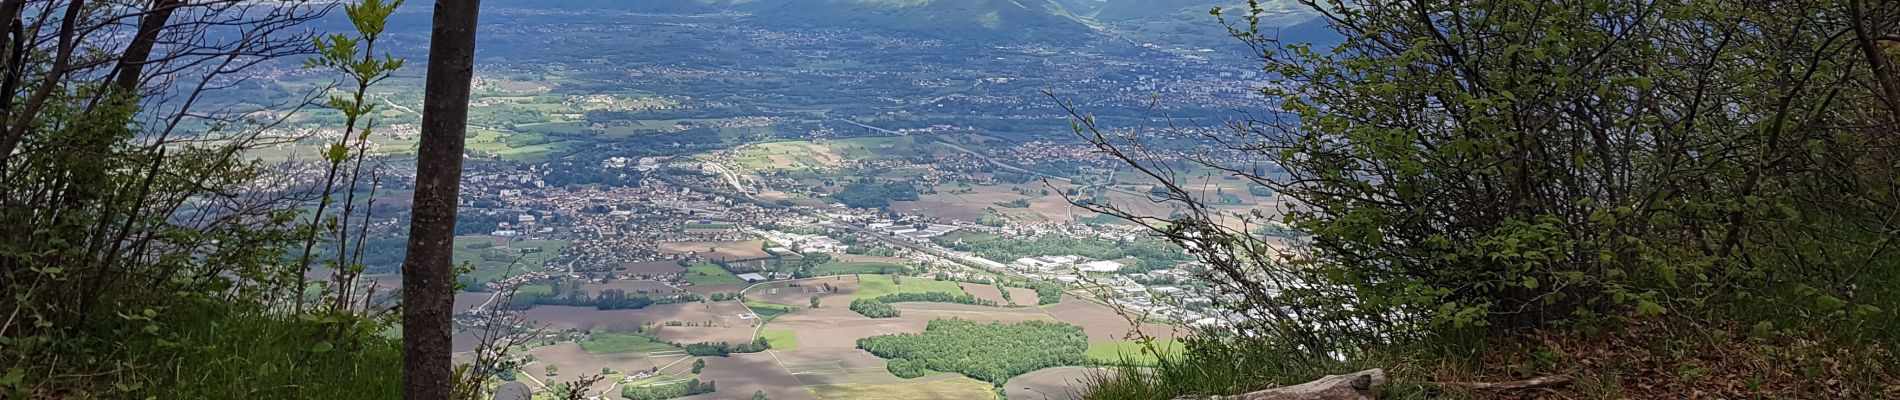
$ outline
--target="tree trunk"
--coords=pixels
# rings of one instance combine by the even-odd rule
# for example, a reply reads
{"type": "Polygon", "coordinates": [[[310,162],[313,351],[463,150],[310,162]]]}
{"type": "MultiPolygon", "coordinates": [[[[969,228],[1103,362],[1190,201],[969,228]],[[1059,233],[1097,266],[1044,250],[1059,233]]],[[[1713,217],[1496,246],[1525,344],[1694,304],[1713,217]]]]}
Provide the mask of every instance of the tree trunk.
{"type": "Polygon", "coordinates": [[[406,258],[403,266],[404,398],[410,400],[448,400],[451,396],[451,316],[454,279],[451,256],[464,148],[464,141],[480,0],[438,0],[435,4],[427,73],[412,220],[406,258]]]}

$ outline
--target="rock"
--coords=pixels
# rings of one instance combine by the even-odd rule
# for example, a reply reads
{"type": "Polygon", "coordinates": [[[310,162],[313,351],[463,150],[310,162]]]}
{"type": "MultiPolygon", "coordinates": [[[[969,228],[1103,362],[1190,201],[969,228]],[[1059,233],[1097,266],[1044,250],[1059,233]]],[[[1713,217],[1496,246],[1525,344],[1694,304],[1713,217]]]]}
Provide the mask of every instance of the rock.
{"type": "Polygon", "coordinates": [[[526,384],[517,381],[515,382],[507,382],[500,385],[495,391],[493,400],[529,400],[532,396],[531,391],[526,384]]]}
{"type": "Polygon", "coordinates": [[[1183,397],[1176,400],[1371,400],[1379,398],[1386,382],[1386,378],[1382,369],[1370,369],[1349,374],[1327,376],[1317,380],[1297,385],[1274,388],[1237,395],[1225,396],[1191,397],[1183,397]]]}

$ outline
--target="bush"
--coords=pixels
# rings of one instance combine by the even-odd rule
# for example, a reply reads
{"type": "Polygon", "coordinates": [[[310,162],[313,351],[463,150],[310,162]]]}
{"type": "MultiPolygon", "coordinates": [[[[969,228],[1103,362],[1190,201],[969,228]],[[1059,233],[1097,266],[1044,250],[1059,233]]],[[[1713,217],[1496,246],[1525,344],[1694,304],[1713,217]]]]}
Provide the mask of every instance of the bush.
{"type": "Polygon", "coordinates": [[[870,318],[894,318],[900,316],[899,312],[888,304],[882,301],[874,299],[855,299],[849,304],[849,309],[860,314],[870,318]]]}

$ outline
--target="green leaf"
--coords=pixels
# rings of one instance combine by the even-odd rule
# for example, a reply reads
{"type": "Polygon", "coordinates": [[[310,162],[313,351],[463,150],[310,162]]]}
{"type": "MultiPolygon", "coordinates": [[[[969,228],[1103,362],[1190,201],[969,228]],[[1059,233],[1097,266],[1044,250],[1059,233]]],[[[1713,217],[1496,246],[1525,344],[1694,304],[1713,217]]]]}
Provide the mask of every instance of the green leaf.
{"type": "Polygon", "coordinates": [[[1648,300],[1639,300],[1635,311],[1637,316],[1641,317],[1644,316],[1658,315],[1665,314],[1667,310],[1655,302],[1648,300]]]}
{"type": "Polygon", "coordinates": [[[333,349],[334,345],[330,342],[326,341],[321,341],[313,345],[310,349],[311,352],[322,353],[327,352],[333,349]]]}
{"type": "Polygon", "coordinates": [[[1837,297],[1830,295],[1822,295],[1816,298],[1816,307],[1823,311],[1833,311],[1843,309],[1847,304],[1847,302],[1837,297]]]}
{"type": "Polygon", "coordinates": [[[1754,325],[1751,329],[1750,336],[1756,339],[1768,339],[1773,337],[1774,333],[1774,323],[1771,321],[1763,321],[1754,325]]]}

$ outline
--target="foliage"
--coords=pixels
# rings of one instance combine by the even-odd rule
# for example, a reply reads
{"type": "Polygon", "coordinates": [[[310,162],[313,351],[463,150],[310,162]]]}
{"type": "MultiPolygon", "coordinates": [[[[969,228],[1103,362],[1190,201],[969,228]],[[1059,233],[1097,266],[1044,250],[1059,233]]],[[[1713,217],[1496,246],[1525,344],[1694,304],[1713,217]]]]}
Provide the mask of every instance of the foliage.
{"type": "Polygon", "coordinates": [[[833,195],[832,199],[848,207],[861,208],[884,208],[892,201],[914,201],[918,199],[918,191],[915,186],[908,182],[889,182],[878,184],[868,179],[851,183],[846,185],[843,190],[833,195]]]}
{"type": "Polygon", "coordinates": [[[1059,303],[1065,292],[1065,288],[1062,284],[1058,283],[1034,281],[1010,281],[1005,283],[1006,286],[1013,287],[1027,288],[1035,291],[1038,297],[1038,305],[1047,305],[1059,303]]]}
{"type": "Polygon", "coordinates": [[[869,318],[894,318],[900,316],[899,311],[889,305],[889,304],[877,299],[854,299],[850,304],[848,308],[852,311],[856,312],[869,318]]]}
{"type": "MultiPolygon", "coordinates": [[[[1550,331],[1619,332],[1661,326],[1670,334],[1645,336],[1662,344],[1686,335],[1721,342],[1738,341],[1716,326],[1802,322],[1799,331],[1844,350],[1893,344],[1896,300],[1888,286],[1896,275],[1886,248],[1896,237],[1896,136],[1881,134],[1900,113],[1900,83],[1890,70],[1895,57],[1879,39],[1896,9],[1859,2],[1778,4],[1738,2],[1414,2],[1305,2],[1345,39],[1331,48],[1279,41],[1257,25],[1269,12],[1255,3],[1237,21],[1233,35],[1250,44],[1275,84],[1260,90],[1275,103],[1266,116],[1199,133],[1198,142],[1218,146],[1189,160],[1266,188],[1296,205],[1277,220],[1230,214],[1203,202],[1166,167],[1177,160],[1151,156],[1136,137],[1109,133],[1070,106],[1078,136],[1159,183],[1152,197],[1179,207],[1173,216],[1145,215],[1099,203],[1084,206],[1136,222],[1188,249],[1210,266],[1193,279],[1209,283],[1218,309],[1241,317],[1225,336],[1189,340],[1190,356],[1172,370],[1165,361],[1149,387],[1223,391],[1237,386],[1210,381],[1174,386],[1250,352],[1284,361],[1261,370],[1308,371],[1373,355],[1373,349],[1444,346],[1460,354],[1482,353],[1484,341],[1453,338],[1527,335],[1550,331]],[[1258,232],[1279,232],[1276,222],[1304,234],[1291,252],[1258,232]],[[1237,158],[1282,168],[1271,175],[1224,161],[1237,158]]],[[[1823,373],[1876,378],[1828,389],[1836,398],[1874,391],[1893,379],[1887,362],[1876,362],[1823,373]]],[[[1693,372],[1668,385],[1726,392],[1734,389],[1695,381],[1693,372]]],[[[1297,375],[1268,373],[1241,378],[1274,379],[1297,375]]]]}
{"type": "Polygon", "coordinates": [[[962,373],[973,378],[999,384],[1016,375],[1048,367],[1082,364],[1086,362],[1087,338],[1080,327],[1068,324],[1037,321],[1028,321],[1010,324],[998,323],[981,323],[959,319],[939,319],[930,322],[924,333],[874,336],[858,340],[857,347],[889,360],[887,369],[903,378],[921,376],[923,370],[931,370],[962,373]]]}
{"type": "MultiPolygon", "coordinates": [[[[281,398],[392,397],[399,386],[399,348],[380,334],[388,326],[389,294],[360,285],[364,259],[354,227],[370,218],[373,202],[355,196],[376,193],[376,168],[363,166],[367,125],[352,120],[308,165],[271,165],[252,159],[252,152],[290,141],[277,118],[231,117],[283,113],[254,105],[199,101],[213,90],[286,58],[312,55],[355,87],[326,105],[362,110],[348,99],[402,64],[373,52],[383,20],[397,5],[374,0],[343,6],[357,29],[345,34],[315,35],[305,23],[320,18],[329,5],[296,4],[159,2],[105,5],[77,1],[10,6],[15,29],[6,33],[4,92],[0,97],[0,219],[0,283],[0,307],[8,316],[0,331],[0,398],[232,398],[260,396],[281,398]],[[291,178],[279,170],[329,171],[325,180],[291,178]],[[331,282],[312,285],[311,275],[331,282]]],[[[293,113],[319,101],[311,97],[283,99],[293,113]]]]}
{"type": "Polygon", "coordinates": [[[922,293],[897,293],[878,297],[874,300],[886,303],[911,302],[930,302],[963,304],[996,307],[997,303],[988,300],[980,299],[966,293],[959,293],[955,294],[939,292],[926,292],[922,293]]]}
{"type": "Polygon", "coordinates": [[[754,353],[764,351],[771,348],[768,340],[764,337],[760,337],[751,342],[734,345],[727,342],[699,343],[689,344],[684,346],[687,353],[693,356],[718,356],[723,357],[733,353],[754,353]]]}
{"type": "Polygon", "coordinates": [[[638,387],[634,386],[624,386],[621,393],[622,397],[631,400],[662,400],[716,392],[716,382],[708,380],[703,383],[697,379],[691,379],[687,381],[674,384],[638,387]]]}

